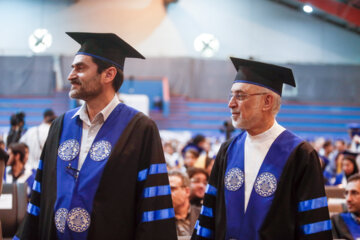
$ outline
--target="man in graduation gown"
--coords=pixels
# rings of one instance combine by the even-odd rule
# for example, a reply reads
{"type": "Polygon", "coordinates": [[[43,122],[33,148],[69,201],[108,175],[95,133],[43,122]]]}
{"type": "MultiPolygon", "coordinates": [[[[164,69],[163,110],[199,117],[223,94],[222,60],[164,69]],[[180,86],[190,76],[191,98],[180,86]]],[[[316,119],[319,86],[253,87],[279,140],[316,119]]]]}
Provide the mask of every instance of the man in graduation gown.
{"type": "Polygon", "coordinates": [[[342,239],[355,240],[360,238],[360,174],[355,174],[349,178],[347,184],[345,188],[345,194],[348,212],[341,213],[336,215],[332,216],[331,221],[332,219],[333,227],[332,231],[333,233],[333,237],[337,239],[342,239]]]}
{"type": "Polygon", "coordinates": [[[27,216],[14,239],[122,239],[126,240],[141,239],[176,239],[176,230],[171,198],[171,194],[161,142],[156,125],[145,115],[119,102],[116,94],[123,81],[123,68],[126,57],[145,58],[115,34],[91,33],[73,33],[66,33],[82,46],[73,60],[72,69],[68,77],[71,84],[70,97],[84,100],[85,104],[79,108],[71,110],[55,120],[51,127],[40,161],[33,189],[32,197],[27,209],[27,216]]]}
{"type": "Polygon", "coordinates": [[[275,117],[280,107],[283,82],[295,86],[292,70],[283,67],[235,58],[230,58],[238,72],[232,87],[228,106],[231,110],[233,125],[245,131],[224,143],[219,150],[208,184],[201,213],[193,234],[192,239],[273,240],[315,239],[319,240],[332,239],[331,232],[331,226],[318,155],[310,145],[277,123],[275,117]]]}

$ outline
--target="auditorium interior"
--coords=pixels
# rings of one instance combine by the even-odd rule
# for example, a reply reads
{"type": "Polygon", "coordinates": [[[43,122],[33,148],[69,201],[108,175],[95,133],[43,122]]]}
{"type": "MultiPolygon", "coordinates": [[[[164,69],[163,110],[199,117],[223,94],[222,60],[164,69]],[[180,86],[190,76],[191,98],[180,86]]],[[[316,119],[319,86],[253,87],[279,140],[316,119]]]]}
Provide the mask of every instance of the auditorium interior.
{"type": "MultiPolygon", "coordinates": [[[[343,141],[346,150],[357,154],[360,150],[360,0],[354,0],[121,0],[0,0],[0,138],[5,150],[13,116],[22,118],[24,131],[42,123],[44,110],[52,109],[57,117],[73,108],[80,106],[82,102],[69,97],[70,84],[68,77],[74,57],[80,46],[68,36],[65,32],[84,32],[115,33],[139,51],[146,59],[126,58],[124,70],[124,81],[118,93],[120,101],[144,113],[154,120],[159,130],[169,168],[184,163],[182,150],[197,136],[203,136],[207,142],[207,157],[214,160],[222,142],[242,131],[231,126],[231,115],[228,105],[230,91],[236,72],[229,58],[234,57],[279,65],[292,69],[297,87],[283,86],[281,109],[276,117],[278,123],[312,144],[325,165],[335,157],[338,141],[343,141]],[[332,148],[328,153],[329,141],[332,148]]],[[[25,214],[27,201],[26,185],[5,183],[0,200],[0,228],[5,239],[13,236],[25,214]]],[[[328,199],[330,215],[346,211],[344,185],[329,184],[325,188],[328,199]]],[[[360,157],[355,162],[360,168],[360,157]]],[[[205,162],[198,165],[205,168],[205,162]]],[[[335,166],[337,172],[342,170],[335,166]]]]}

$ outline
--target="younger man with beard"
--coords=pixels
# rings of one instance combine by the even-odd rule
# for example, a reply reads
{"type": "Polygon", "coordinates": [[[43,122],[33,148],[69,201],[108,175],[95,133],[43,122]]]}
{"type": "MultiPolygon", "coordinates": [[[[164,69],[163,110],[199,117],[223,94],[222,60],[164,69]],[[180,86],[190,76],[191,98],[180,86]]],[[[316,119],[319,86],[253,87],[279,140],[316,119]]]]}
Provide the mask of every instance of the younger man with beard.
{"type": "Polygon", "coordinates": [[[68,77],[71,84],[70,97],[84,100],[85,104],[79,108],[71,110],[55,120],[50,129],[48,138],[41,157],[32,196],[23,227],[16,236],[22,239],[79,239],[168,240],[176,239],[175,223],[167,172],[162,146],[157,127],[153,121],[140,112],[119,102],[116,94],[123,81],[123,68],[126,57],[145,59],[142,55],[115,34],[103,33],[74,33],[66,33],[82,46],[73,60],[72,69],[68,77]]]}

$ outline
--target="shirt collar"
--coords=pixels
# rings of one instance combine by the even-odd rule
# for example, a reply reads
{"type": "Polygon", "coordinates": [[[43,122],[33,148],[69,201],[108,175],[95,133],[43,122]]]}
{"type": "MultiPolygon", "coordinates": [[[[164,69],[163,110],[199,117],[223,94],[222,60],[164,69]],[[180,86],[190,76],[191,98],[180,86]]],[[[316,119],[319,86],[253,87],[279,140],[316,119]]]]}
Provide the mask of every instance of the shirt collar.
{"type": "MultiPolygon", "coordinates": [[[[99,121],[100,118],[102,122],[105,122],[111,113],[116,107],[120,102],[116,93],[113,98],[108,105],[97,114],[94,118],[92,122],[95,123],[93,122],[99,121]]],[[[72,118],[74,118],[77,116],[79,116],[81,120],[89,125],[91,124],[91,123],[88,116],[86,108],[86,101],[80,108],[73,116],[72,118]]]]}
{"type": "Polygon", "coordinates": [[[264,132],[254,136],[252,136],[249,134],[247,134],[249,140],[254,141],[265,141],[270,138],[277,135],[283,131],[285,129],[280,125],[278,124],[276,120],[275,119],[273,126],[269,129],[264,132]]]}

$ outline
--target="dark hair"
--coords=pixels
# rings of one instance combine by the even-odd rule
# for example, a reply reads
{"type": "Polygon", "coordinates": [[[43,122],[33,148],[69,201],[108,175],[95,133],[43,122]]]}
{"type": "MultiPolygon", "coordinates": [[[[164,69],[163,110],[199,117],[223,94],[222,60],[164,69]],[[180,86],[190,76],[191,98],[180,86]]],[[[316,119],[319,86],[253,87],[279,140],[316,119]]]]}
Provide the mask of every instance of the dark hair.
{"type": "Polygon", "coordinates": [[[192,167],[193,168],[189,168],[187,171],[188,174],[190,179],[195,175],[201,173],[205,175],[207,180],[208,180],[209,177],[208,174],[205,169],[200,168],[196,168],[192,167]]]}
{"type": "Polygon", "coordinates": [[[6,164],[6,163],[8,159],[9,156],[8,155],[4,150],[0,148],[0,161],[5,161],[5,166],[6,164]]]}
{"type": "Polygon", "coordinates": [[[193,148],[190,148],[186,150],[184,154],[184,157],[187,152],[188,152],[192,154],[195,158],[197,158],[201,155],[200,154],[197,150],[193,148]]]}
{"type": "Polygon", "coordinates": [[[355,157],[350,155],[345,155],[344,153],[343,161],[346,160],[348,160],[353,164],[354,168],[353,173],[352,171],[351,175],[355,174],[359,172],[356,161],[355,157]]]}
{"type": "Polygon", "coordinates": [[[117,67],[112,64],[96,58],[92,57],[93,62],[98,66],[97,72],[100,74],[101,73],[105,70],[111,67],[115,67],[117,71],[117,72],[113,81],[112,85],[116,93],[119,90],[124,80],[124,78],[123,71],[117,67]]]}
{"type": "Polygon", "coordinates": [[[215,162],[215,158],[213,158],[207,157],[205,163],[205,168],[207,168],[214,160],[215,162]]]}
{"type": "Polygon", "coordinates": [[[360,181],[360,174],[359,173],[355,173],[357,174],[354,174],[347,179],[347,183],[354,181],[360,181]]]}
{"type": "Polygon", "coordinates": [[[24,162],[25,152],[25,148],[24,144],[17,143],[13,143],[9,145],[8,148],[11,149],[11,150],[14,155],[19,154],[20,154],[20,160],[23,164],[24,162]]]}
{"type": "Polygon", "coordinates": [[[199,134],[194,137],[192,143],[193,141],[193,144],[197,145],[201,142],[205,140],[205,136],[200,134],[199,134]]]}
{"type": "Polygon", "coordinates": [[[325,148],[332,145],[332,141],[328,140],[324,142],[326,143],[323,144],[323,148],[325,148]]]}

